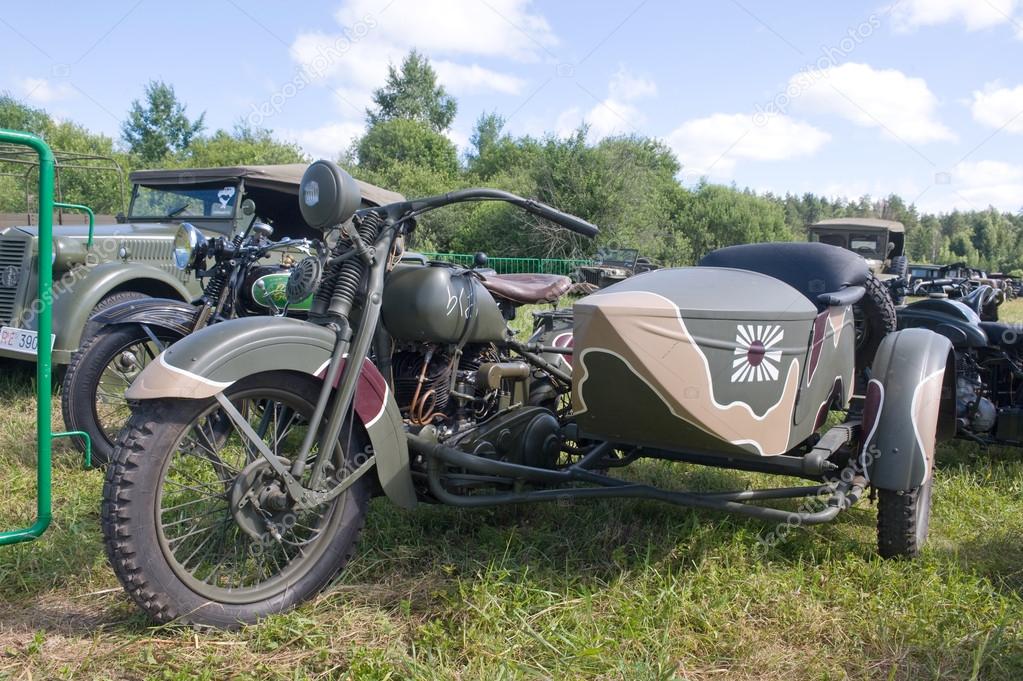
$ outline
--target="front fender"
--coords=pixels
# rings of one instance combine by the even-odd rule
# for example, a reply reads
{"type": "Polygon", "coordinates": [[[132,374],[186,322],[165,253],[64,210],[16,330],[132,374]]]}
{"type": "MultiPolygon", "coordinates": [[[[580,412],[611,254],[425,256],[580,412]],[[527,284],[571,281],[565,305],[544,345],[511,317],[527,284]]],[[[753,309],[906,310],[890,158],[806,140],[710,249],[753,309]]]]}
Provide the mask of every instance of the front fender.
{"type": "Polygon", "coordinates": [[[861,456],[871,484],[878,489],[910,491],[920,486],[929,476],[933,467],[936,441],[952,437],[955,432],[955,365],[951,342],[943,336],[924,329],[906,329],[886,335],[879,347],[873,363],[873,375],[867,386],[864,404],[862,449],[861,456]]]}
{"type": "Polygon", "coordinates": [[[180,295],[182,300],[188,300],[192,297],[182,282],[167,272],[153,266],[130,263],[111,262],[98,265],[88,269],[84,277],[65,283],[65,277],[55,277],[53,305],[53,331],[56,336],[54,347],[56,351],[73,352],[78,349],[82,333],[95,306],[114,289],[133,290],[132,285],[141,290],[154,283],[175,291],[180,295]]]}
{"type": "MultiPolygon", "coordinates": [[[[242,378],[258,373],[283,370],[300,372],[322,377],[330,360],[335,343],[335,334],[328,329],[302,320],[284,317],[250,317],[226,321],[204,328],[173,345],[147,366],[125,393],[129,400],[172,398],[204,399],[212,397],[242,378]]],[[[366,359],[355,396],[355,411],[368,433],[376,458],[376,468],[384,493],[400,507],[411,508],[417,504],[411,476],[407,442],[400,412],[384,378],[373,364],[366,359]]]]}
{"type": "Polygon", "coordinates": [[[183,336],[190,334],[194,328],[198,307],[178,300],[163,298],[148,298],[137,300],[129,300],[105,308],[91,318],[94,321],[105,325],[140,324],[169,330],[183,336]]]}

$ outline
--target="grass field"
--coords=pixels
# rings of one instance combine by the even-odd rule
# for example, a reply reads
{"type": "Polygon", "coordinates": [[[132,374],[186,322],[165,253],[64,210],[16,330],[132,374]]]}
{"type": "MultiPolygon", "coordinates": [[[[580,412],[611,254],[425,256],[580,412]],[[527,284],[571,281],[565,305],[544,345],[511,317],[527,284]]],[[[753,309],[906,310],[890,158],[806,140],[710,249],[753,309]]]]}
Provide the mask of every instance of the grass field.
{"type": "MultiPolygon", "coordinates": [[[[76,457],[64,444],[55,449],[55,526],[40,542],[0,550],[0,678],[141,678],[576,679],[1023,679],[1023,452],[953,443],[940,450],[930,542],[920,561],[886,563],[875,556],[875,507],[865,501],[830,525],[793,531],[785,542],[764,550],[759,541],[774,529],[758,521],[631,500],[522,507],[476,512],[437,507],[402,513],[378,498],[373,504],[356,559],[332,589],[299,610],[236,633],[197,633],[179,626],[153,627],[129,602],[108,567],[102,549],[98,514],[102,472],[80,470],[76,457]]],[[[34,504],[34,397],[31,373],[5,363],[0,374],[0,523],[5,529],[30,523],[34,504]]],[[[719,488],[779,482],[766,477],[647,462],[628,474],[665,485],[719,488]]],[[[1023,320],[1023,301],[1003,306],[1005,318],[1023,320]]],[[[54,414],[54,429],[62,428],[58,406],[54,414]]]]}

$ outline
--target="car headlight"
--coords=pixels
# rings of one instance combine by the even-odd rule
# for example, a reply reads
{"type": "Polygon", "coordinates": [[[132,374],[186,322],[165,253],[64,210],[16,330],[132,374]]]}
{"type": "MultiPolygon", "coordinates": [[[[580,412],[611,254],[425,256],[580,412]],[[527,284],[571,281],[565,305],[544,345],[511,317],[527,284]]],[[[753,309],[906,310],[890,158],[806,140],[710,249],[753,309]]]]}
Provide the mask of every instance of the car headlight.
{"type": "Polygon", "coordinates": [[[88,252],[84,243],[80,241],[71,239],[64,237],[58,237],[53,240],[52,257],[51,263],[54,271],[64,271],[69,270],[78,265],[85,264],[88,252]]]}
{"type": "Polygon", "coordinates": [[[181,223],[174,239],[174,262],[176,267],[181,270],[186,270],[194,268],[200,260],[204,260],[207,241],[204,235],[193,225],[189,223],[181,223]]]}

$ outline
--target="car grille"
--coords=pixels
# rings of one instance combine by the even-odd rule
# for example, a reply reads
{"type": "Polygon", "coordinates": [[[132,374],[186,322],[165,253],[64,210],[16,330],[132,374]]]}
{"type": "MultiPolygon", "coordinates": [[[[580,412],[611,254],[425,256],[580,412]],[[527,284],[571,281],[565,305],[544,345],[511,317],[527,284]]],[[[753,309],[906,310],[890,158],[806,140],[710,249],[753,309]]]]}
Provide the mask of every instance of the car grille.
{"type": "MultiPolygon", "coordinates": [[[[0,270],[12,266],[21,268],[22,277],[27,275],[24,257],[28,242],[23,240],[6,240],[0,240],[0,270]]],[[[0,281],[0,323],[5,324],[9,323],[14,314],[18,290],[20,285],[20,280],[12,287],[2,286],[4,282],[0,281]]]]}

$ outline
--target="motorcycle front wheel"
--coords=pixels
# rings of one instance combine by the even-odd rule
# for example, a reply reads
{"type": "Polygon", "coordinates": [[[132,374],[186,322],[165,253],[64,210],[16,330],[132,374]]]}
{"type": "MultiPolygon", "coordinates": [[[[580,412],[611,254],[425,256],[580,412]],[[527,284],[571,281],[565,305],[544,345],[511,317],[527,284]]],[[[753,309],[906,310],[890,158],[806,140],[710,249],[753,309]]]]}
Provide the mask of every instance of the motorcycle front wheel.
{"type": "MultiPolygon", "coordinates": [[[[130,412],[124,393],[140,372],[165,348],[183,338],[180,334],[164,329],[153,329],[158,345],[140,324],[108,325],[91,337],[73,357],[64,377],[61,394],[61,403],[64,420],[68,430],[83,431],[89,435],[92,447],[92,464],[105,465],[111,460],[115,439],[128,420],[130,412]]],[[[72,438],[76,447],[84,452],[84,441],[80,438],[72,438]]]]}
{"type": "MultiPolygon", "coordinates": [[[[135,603],[158,622],[176,621],[229,629],[292,609],[318,592],[348,563],[362,529],[371,490],[365,475],[334,500],[310,509],[298,509],[269,464],[214,400],[149,400],[140,404],[119,437],[112,464],[108,467],[102,507],[102,521],[107,555],[118,578],[135,603]]],[[[310,377],[286,372],[269,372],[242,379],[224,393],[278,458],[288,466],[299,451],[321,382],[310,377]]],[[[369,455],[363,430],[346,424],[334,458],[325,468],[326,485],[342,479],[369,455]]],[[[313,447],[302,484],[307,484],[317,449],[313,447]]]]}

